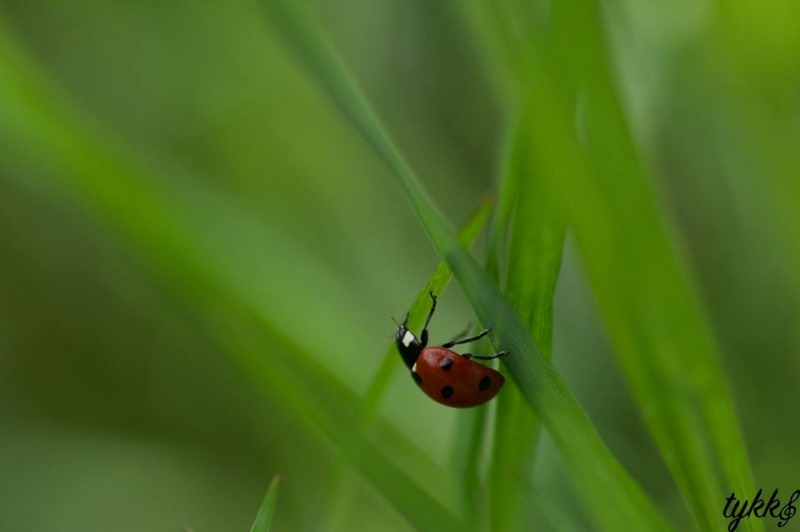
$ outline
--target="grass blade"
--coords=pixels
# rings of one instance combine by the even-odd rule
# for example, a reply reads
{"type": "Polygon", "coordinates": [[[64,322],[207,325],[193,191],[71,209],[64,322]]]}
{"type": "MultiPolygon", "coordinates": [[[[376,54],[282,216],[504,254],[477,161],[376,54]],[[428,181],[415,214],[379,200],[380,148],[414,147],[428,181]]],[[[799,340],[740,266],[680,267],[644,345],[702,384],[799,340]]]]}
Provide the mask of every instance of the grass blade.
{"type": "MultiPolygon", "coordinates": [[[[634,145],[616,93],[605,50],[605,42],[596,5],[579,0],[560,3],[554,14],[562,45],[551,56],[546,76],[567,79],[579,72],[582,90],[584,146],[576,146],[571,102],[565,102],[561,89],[539,82],[529,96],[539,118],[533,147],[548,158],[546,174],[562,199],[577,240],[592,286],[616,348],[615,353],[641,412],[695,518],[703,530],[716,530],[724,526],[719,508],[724,492],[754,493],[754,486],[743,440],[712,334],[680,257],[676,254],[634,145]],[[585,44],[575,47],[572,37],[579,34],[585,44]]],[[[760,520],[749,520],[745,526],[753,530],[763,529],[760,520]]]]}
{"type": "MultiPolygon", "coordinates": [[[[362,426],[366,426],[374,417],[386,392],[391,378],[395,373],[400,365],[400,360],[393,340],[385,353],[383,360],[364,397],[361,419],[362,426]]],[[[450,281],[452,274],[446,262],[442,261],[436,267],[432,275],[419,292],[409,308],[408,327],[414,331],[420,328],[430,307],[430,298],[429,293],[440,294],[450,281]]],[[[482,202],[461,230],[459,237],[462,243],[467,246],[473,244],[486,224],[494,206],[494,200],[490,198],[482,202]]]]}
{"type": "Polygon", "coordinates": [[[278,494],[278,485],[280,477],[276,476],[271,482],[266,494],[260,506],[254,522],[249,532],[269,532],[273,518],[278,494]]]}
{"type": "Polygon", "coordinates": [[[585,413],[553,367],[542,358],[527,328],[476,261],[464,248],[430,199],[412,170],[395,146],[339,59],[299,7],[288,1],[270,2],[273,11],[278,13],[286,34],[329,94],[366,140],[387,163],[402,184],[433,244],[450,266],[482,324],[493,329],[493,342],[497,348],[509,351],[505,364],[528,402],[541,417],[563,454],[573,482],[598,525],[607,530],[629,529],[665,530],[669,527],[636,482],[628,475],[605,445],[585,413]]]}
{"type": "MultiPolygon", "coordinates": [[[[374,422],[391,381],[400,366],[400,360],[393,340],[388,347],[381,363],[364,396],[359,416],[359,430],[363,435],[374,422]]],[[[449,268],[445,262],[439,262],[431,276],[417,295],[410,307],[408,322],[414,330],[420,327],[429,309],[430,301],[429,292],[439,294],[443,292],[450,280],[452,275],[449,268]]],[[[468,246],[472,245],[486,225],[494,205],[494,199],[488,198],[481,203],[463,227],[459,236],[462,242],[468,246]]],[[[341,453],[341,459],[335,466],[328,484],[326,501],[335,501],[343,483],[347,482],[345,465],[348,458],[341,453]]]]}
{"type": "MultiPolygon", "coordinates": [[[[359,397],[271,326],[260,314],[257,301],[252,300],[203,249],[216,249],[216,243],[197,233],[181,195],[171,194],[165,176],[149,174],[141,160],[111,142],[114,136],[98,127],[47,82],[22,53],[5,27],[0,33],[0,109],[6,111],[0,125],[1,156],[17,166],[34,168],[37,179],[24,183],[55,195],[64,194],[102,221],[159,276],[166,277],[222,344],[229,346],[231,355],[247,366],[274,400],[282,401],[288,411],[297,412],[298,419],[309,419],[346,453],[349,460],[413,524],[423,529],[462,530],[464,525],[439,498],[450,493],[439,468],[389,424],[378,421],[379,444],[356,437],[359,397]],[[394,464],[389,456],[411,456],[423,466],[424,484],[394,464]],[[273,343],[273,358],[264,358],[265,345],[273,343]],[[245,322],[252,325],[243,331],[245,322]]],[[[194,180],[195,193],[202,195],[201,180],[194,180]]],[[[28,174],[11,172],[10,178],[28,174]]]]}
{"type": "MultiPolygon", "coordinates": [[[[553,328],[553,298],[560,268],[566,228],[553,192],[538,171],[530,147],[530,131],[532,116],[526,112],[519,126],[509,167],[514,180],[518,182],[518,196],[510,248],[506,295],[527,326],[545,358],[550,360],[553,328]]],[[[529,479],[533,469],[539,425],[536,415],[523,404],[524,398],[515,390],[498,397],[495,425],[495,447],[500,451],[493,455],[490,473],[491,516],[494,530],[518,530],[525,527],[523,511],[527,506],[529,479]]]]}
{"type": "Polygon", "coordinates": [[[526,113],[520,130],[513,168],[520,174],[518,200],[515,213],[509,258],[509,266],[506,293],[509,300],[531,331],[543,355],[547,358],[551,356],[553,328],[553,299],[560,269],[566,230],[566,225],[557,196],[551,185],[541,174],[535,159],[537,151],[530,149],[530,129],[536,118],[526,113]]]}
{"type": "MultiPolygon", "coordinates": [[[[248,369],[247,374],[255,378],[288,408],[298,412],[297,418],[308,420],[333,442],[348,462],[378,489],[410,523],[422,530],[436,529],[456,532],[465,528],[465,523],[437,498],[429,493],[434,489],[439,497],[448,495],[442,487],[434,488],[429,484],[423,487],[409,472],[395,464],[390,457],[402,455],[398,444],[405,446],[402,435],[386,423],[378,423],[376,432],[383,436],[376,443],[362,436],[358,429],[358,399],[352,392],[320,393],[331,380],[322,369],[310,376],[307,366],[296,361],[297,351],[292,351],[289,343],[258,320],[248,321],[247,315],[229,316],[218,319],[223,324],[218,333],[233,355],[248,369]],[[267,359],[263,358],[264,347],[269,345],[274,353],[289,350],[289,356],[267,359]]],[[[419,466],[427,479],[429,474],[436,484],[437,468],[429,461],[423,460],[419,466]]]]}
{"type": "MultiPolygon", "coordinates": [[[[453,455],[454,468],[459,477],[458,483],[461,487],[462,503],[470,514],[470,521],[475,530],[483,530],[490,526],[491,499],[495,495],[487,491],[485,476],[487,461],[492,459],[490,446],[497,448],[497,441],[491,439],[491,431],[486,428],[492,428],[497,417],[490,414],[496,411],[500,401],[496,400],[491,406],[474,409],[459,416],[456,432],[456,442],[464,442],[457,447],[453,455]]],[[[501,254],[505,244],[505,238],[508,222],[515,205],[517,181],[515,173],[507,171],[508,159],[507,153],[511,153],[513,142],[504,141],[502,150],[504,154],[499,165],[498,202],[492,217],[487,248],[486,272],[496,285],[500,285],[501,254]]],[[[488,339],[482,339],[479,344],[481,352],[491,352],[488,339]]],[[[508,387],[511,394],[518,393],[515,389],[508,387]]],[[[525,409],[530,412],[526,405],[525,409]]]]}

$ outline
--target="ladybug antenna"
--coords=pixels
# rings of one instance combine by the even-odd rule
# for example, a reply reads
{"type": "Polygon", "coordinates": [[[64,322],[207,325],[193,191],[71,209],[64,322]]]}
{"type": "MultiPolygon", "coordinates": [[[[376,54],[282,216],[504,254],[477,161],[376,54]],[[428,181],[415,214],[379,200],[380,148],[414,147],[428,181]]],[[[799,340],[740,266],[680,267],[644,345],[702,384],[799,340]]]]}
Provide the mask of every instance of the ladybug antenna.
{"type": "Polygon", "coordinates": [[[395,324],[399,329],[400,325],[397,321],[393,316],[390,316],[390,317],[395,324]]]}

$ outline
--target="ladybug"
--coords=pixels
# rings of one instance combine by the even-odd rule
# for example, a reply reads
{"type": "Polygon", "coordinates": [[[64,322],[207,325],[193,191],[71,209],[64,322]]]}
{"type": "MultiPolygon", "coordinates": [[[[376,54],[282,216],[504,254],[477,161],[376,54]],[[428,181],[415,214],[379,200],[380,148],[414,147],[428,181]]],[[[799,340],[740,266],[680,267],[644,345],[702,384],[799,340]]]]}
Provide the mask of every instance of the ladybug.
{"type": "Polygon", "coordinates": [[[489,328],[472,337],[464,338],[466,331],[441,346],[427,347],[428,337],[428,326],[436,308],[437,298],[431,291],[432,306],[419,338],[407,329],[408,314],[402,324],[398,324],[395,340],[398,350],[413,379],[426,395],[438,402],[448,406],[462,408],[480,405],[495,397],[503,385],[505,380],[502,374],[495,370],[475,362],[471,359],[491,360],[508,354],[504,351],[492,356],[476,356],[468,353],[459,354],[451,350],[453,346],[477,341],[491,332],[489,328]]]}

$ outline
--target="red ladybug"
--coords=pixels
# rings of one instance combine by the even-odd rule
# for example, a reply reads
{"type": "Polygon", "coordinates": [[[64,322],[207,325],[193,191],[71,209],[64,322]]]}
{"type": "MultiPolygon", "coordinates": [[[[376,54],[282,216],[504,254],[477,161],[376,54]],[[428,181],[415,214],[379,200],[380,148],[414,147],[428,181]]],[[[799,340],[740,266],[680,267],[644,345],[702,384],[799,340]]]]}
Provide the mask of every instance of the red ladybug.
{"type": "Polygon", "coordinates": [[[476,341],[489,333],[491,329],[486,329],[477,335],[462,339],[460,335],[439,347],[427,347],[428,335],[428,326],[436,308],[437,298],[431,291],[432,305],[419,339],[406,328],[407,316],[396,332],[396,344],[406,366],[410,369],[412,378],[427,395],[439,403],[453,407],[470,407],[482,404],[493,398],[503,385],[505,380],[502,374],[493,369],[474,362],[470,359],[495,359],[508,353],[502,352],[492,356],[477,356],[470,354],[459,354],[449,349],[454,346],[476,341]]]}

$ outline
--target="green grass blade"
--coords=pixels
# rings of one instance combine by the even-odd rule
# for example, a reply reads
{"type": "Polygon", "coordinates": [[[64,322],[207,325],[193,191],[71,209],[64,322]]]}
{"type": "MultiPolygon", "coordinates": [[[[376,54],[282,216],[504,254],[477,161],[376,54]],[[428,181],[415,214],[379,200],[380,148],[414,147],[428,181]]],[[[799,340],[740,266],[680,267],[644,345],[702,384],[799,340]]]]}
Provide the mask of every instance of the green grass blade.
{"type": "MultiPolygon", "coordinates": [[[[400,359],[393,341],[388,348],[383,361],[365,396],[361,416],[361,422],[363,429],[373,420],[390,380],[400,365],[400,359]]],[[[446,262],[442,261],[437,266],[433,274],[414,300],[409,311],[408,323],[412,330],[420,328],[430,307],[430,292],[440,294],[448,284],[452,276],[450,269],[446,262]]],[[[464,453],[455,452],[456,456],[465,455],[461,463],[464,467],[456,467],[456,471],[461,474],[456,484],[461,487],[462,508],[470,513],[476,507],[467,500],[467,494],[474,492],[476,484],[473,477],[464,470],[474,465],[475,444],[468,445],[459,445],[457,449],[464,449],[464,453]]],[[[462,229],[459,237],[462,243],[467,246],[472,245],[486,225],[495,203],[493,199],[487,199],[481,204],[462,229]]],[[[466,430],[469,432],[467,441],[474,443],[472,433],[476,430],[471,422],[466,430]]],[[[475,519],[470,519],[469,523],[474,523],[475,519]]]]}
{"type": "Polygon", "coordinates": [[[493,343],[497,350],[506,350],[512,354],[505,358],[505,364],[526,399],[546,424],[562,453],[575,485],[599,525],[610,530],[624,526],[653,530],[666,529],[666,524],[636,483],[631,479],[608,450],[577,401],[550,364],[543,359],[526,327],[474,259],[462,248],[432,207],[425,202],[425,196],[419,191],[416,179],[409,174],[403,178],[410,196],[439,253],[447,259],[482,324],[493,329],[493,343]]]}
{"type": "MultiPolygon", "coordinates": [[[[553,298],[560,268],[566,228],[553,192],[538,171],[530,147],[530,129],[533,116],[525,114],[518,129],[508,169],[518,183],[518,194],[509,253],[506,295],[527,326],[545,358],[551,358],[553,324],[553,298]]],[[[524,398],[515,390],[510,390],[498,398],[495,425],[495,447],[499,451],[493,454],[490,472],[491,517],[494,530],[517,530],[524,527],[524,511],[527,506],[527,489],[533,468],[539,425],[536,415],[523,404],[524,398]]]]}
{"type": "MultiPolygon", "coordinates": [[[[645,409],[645,415],[663,451],[677,453],[666,457],[681,490],[692,508],[702,508],[704,496],[714,500],[713,475],[703,454],[703,450],[694,437],[688,434],[684,416],[692,411],[688,405],[677,406],[673,388],[664,388],[665,382],[657,375],[664,374],[665,368],[653,367],[653,359],[639,354],[652,351],[637,347],[639,332],[628,330],[634,337],[619,337],[612,328],[622,326],[623,315],[629,312],[617,307],[618,314],[610,325],[621,357],[620,362],[633,389],[636,402],[645,409]],[[689,475],[696,477],[696,483],[689,480],[689,475]]],[[[558,117],[558,106],[550,102],[536,104],[537,114],[548,123],[548,131],[536,131],[533,142],[543,153],[549,148],[555,148],[556,152],[550,152],[543,163],[546,172],[570,180],[575,174],[583,175],[592,188],[592,196],[599,193],[589,161],[574,142],[571,130],[565,125],[567,117],[562,111],[558,117]]],[[[608,264],[609,272],[605,272],[608,284],[604,287],[588,264],[590,277],[602,306],[611,305],[611,298],[625,298],[629,290],[622,287],[630,280],[617,278],[616,270],[608,264]]],[[[540,102],[547,97],[558,97],[556,87],[544,77],[536,85],[536,95],[530,99],[540,102]]],[[[580,194],[586,203],[574,209],[567,207],[571,222],[575,223],[575,217],[585,217],[577,210],[586,208],[590,212],[597,209],[585,195],[580,194]]],[[[613,248],[584,249],[584,254],[613,256],[615,252],[613,248]]],[[[598,227],[588,228],[582,224],[575,230],[579,240],[586,230],[596,238],[598,227]]],[[[576,197],[565,198],[565,205],[576,197]]],[[[678,374],[677,367],[668,371],[678,374]]],[[[571,187],[569,194],[578,192],[571,187]]],[[[612,244],[606,239],[605,245],[612,244]]],[[[585,241],[584,246],[592,245],[585,241]]]]}
{"type": "Polygon", "coordinates": [[[515,137],[504,139],[500,165],[497,171],[499,175],[498,192],[498,204],[491,222],[486,268],[487,272],[499,287],[501,282],[500,276],[501,262],[508,231],[509,221],[514,210],[518,193],[519,172],[513,171],[512,164],[516,141],[515,137]]]}
{"type": "MultiPolygon", "coordinates": [[[[362,425],[366,426],[374,417],[387,390],[390,380],[400,365],[400,358],[393,340],[388,347],[380,366],[364,397],[361,419],[362,425]]],[[[408,326],[413,330],[420,328],[430,307],[430,298],[429,293],[440,294],[450,281],[452,274],[446,262],[442,261],[436,267],[432,275],[416,296],[409,309],[408,326]]],[[[465,224],[460,233],[459,238],[464,245],[469,246],[473,244],[486,225],[495,203],[493,199],[488,199],[483,201],[465,224]]]]}
{"type": "Polygon", "coordinates": [[[342,64],[302,11],[293,3],[281,1],[269,4],[281,15],[286,35],[299,51],[323,86],[365,139],[387,163],[399,179],[437,250],[450,266],[482,324],[493,329],[493,342],[496,348],[510,351],[505,364],[528,402],[541,417],[564,456],[565,462],[574,484],[598,525],[605,529],[667,530],[668,526],[637,483],[628,475],[605,445],[585,413],[553,367],[543,359],[525,325],[473,257],[462,247],[454,233],[431,201],[412,170],[395,146],[382,125],[342,64]]]}
{"type": "MultiPolygon", "coordinates": [[[[498,408],[508,393],[504,394],[489,407],[475,409],[459,417],[456,438],[456,442],[463,442],[453,454],[455,469],[459,476],[459,484],[462,488],[462,502],[471,514],[470,520],[476,530],[482,530],[491,526],[492,501],[495,496],[491,486],[487,486],[486,472],[491,461],[496,459],[497,452],[491,454],[491,447],[498,449],[497,435],[495,430],[498,408]],[[493,431],[495,438],[491,438],[493,431]]],[[[485,268],[488,276],[496,285],[500,286],[506,241],[506,235],[510,217],[516,204],[517,188],[517,173],[509,171],[509,163],[513,149],[513,139],[506,138],[503,143],[502,155],[498,169],[498,204],[491,221],[485,268]]],[[[488,339],[483,339],[478,346],[481,352],[491,352],[488,339]]],[[[508,387],[508,391],[512,395],[519,395],[517,389],[508,387]]],[[[530,414],[530,409],[525,405],[524,410],[530,414]]]]}
{"type": "MultiPolygon", "coordinates": [[[[306,366],[295,359],[298,354],[280,334],[272,331],[258,320],[249,323],[246,314],[215,320],[223,324],[218,333],[233,354],[248,369],[247,374],[258,380],[264,389],[280,400],[287,409],[298,412],[298,419],[308,420],[327,437],[355,468],[381,492],[410,523],[422,530],[436,529],[457,532],[467,525],[437,498],[431,495],[431,490],[436,490],[438,496],[446,495],[441,488],[432,488],[432,484],[421,486],[419,480],[390,458],[400,456],[398,444],[404,445],[402,435],[385,423],[375,424],[382,439],[375,442],[360,435],[358,424],[358,400],[352,392],[329,390],[330,379],[323,370],[318,370],[316,375],[310,375],[306,366]],[[272,352],[288,351],[290,356],[268,359],[263,356],[265,346],[271,347],[272,352]]],[[[437,469],[430,461],[422,460],[416,464],[425,476],[431,475],[431,482],[436,483],[437,469]]],[[[413,459],[402,462],[416,463],[413,459]]]]}
{"type": "MultiPolygon", "coordinates": [[[[599,306],[616,347],[615,352],[639,408],[695,518],[703,530],[717,530],[724,526],[719,506],[724,493],[754,493],[754,485],[743,440],[713,337],[681,259],[675,250],[636,151],[614,85],[605,50],[605,42],[596,5],[579,0],[560,3],[554,15],[562,44],[551,58],[552,72],[564,80],[581,73],[584,146],[575,146],[572,106],[563,100],[563,87],[534,87],[530,97],[540,117],[533,148],[549,157],[547,174],[565,204],[599,306]],[[580,34],[583,44],[576,47],[572,36],[580,34]]],[[[763,529],[760,520],[750,520],[744,525],[754,531],[763,529]]]]}
{"type": "MultiPolygon", "coordinates": [[[[363,434],[375,420],[381,404],[391,381],[400,366],[400,358],[393,340],[388,347],[381,363],[364,396],[359,417],[359,429],[363,434]]],[[[415,298],[409,310],[409,325],[415,329],[421,327],[430,305],[430,292],[441,294],[452,277],[449,267],[442,260],[436,267],[433,273],[415,298]]],[[[486,225],[494,206],[494,199],[488,198],[481,203],[462,228],[459,237],[467,247],[473,244],[486,225]]],[[[336,494],[341,491],[342,483],[346,481],[346,472],[344,465],[348,458],[342,454],[343,461],[336,465],[329,484],[327,501],[336,500],[336,494]]]]}
{"type": "Polygon", "coordinates": [[[506,293],[510,302],[530,329],[543,355],[549,359],[552,348],[553,324],[553,299],[560,269],[566,231],[566,223],[556,194],[548,180],[543,177],[535,160],[536,152],[530,148],[530,130],[536,118],[527,113],[520,129],[513,167],[519,174],[518,199],[512,232],[506,293]]]}
{"type": "MultiPolygon", "coordinates": [[[[62,194],[100,220],[160,276],[165,276],[223,345],[231,346],[230,354],[249,368],[273,399],[283,402],[287,411],[297,413],[297,420],[311,420],[323,433],[344,450],[353,465],[414,525],[424,529],[463,530],[464,525],[440,499],[451,493],[438,467],[394,428],[378,419],[376,423],[380,440],[376,443],[355,436],[360,402],[357,395],[279,333],[260,315],[258,304],[204,249],[216,250],[216,243],[199,234],[184,197],[169,188],[165,175],[147,173],[154,170],[112,142],[113,136],[96,126],[38,73],[3,27],[0,38],[0,109],[4,110],[4,120],[0,121],[0,157],[13,166],[33,169],[34,179],[23,184],[40,189],[60,200],[62,194]],[[391,460],[401,457],[419,465],[424,482],[405,472],[391,460]],[[270,343],[277,344],[269,352],[276,356],[266,359],[264,347],[270,343]],[[255,322],[245,333],[239,333],[248,319],[255,322]]],[[[195,195],[203,196],[201,180],[193,181],[195,195]]],[[[11,173],[9,179],[28,173],[11,173]]]]}
{"type": "MultiPolygon", "coordinates": [[[[474,530],[486,529],[488,516],[483,472],[486,459],[485,452],[488,444],[486,428],[489,422],[491,409],[484,406],[465,412],[458,417],[455,433],[455,448],[452,454],[453,469],[457,477],[457,484],[460,488],[462,506],[469,515],[469,522],[474,530]]],[[[500,200],[492,215],[489,238],[489,254],[487,266],[497,272],[498,264],[493,250],[499,247],[498,227],[504,227],[512,204],[508,195],[501,194],[506,190],[501,190],[500,200]]],[[[483,339],[478,345],[482,352],[489,342],[483,339]]]]}
{"type": "Polygon", "coordinates": [[[488,529],[486,487],[483,476],[486,461],[487,435],[487,426],[490,419],[491,405],[483,405],[461,413],[458,417],[453,439],[454,445],[451,456],[452,469],[459,492],[462,511],[470,526],[469,530],[479,531],[488,529]]]}
{"type": "Polygon", "coordinates": [[[271,482],[266,494],[260,506],[254,522],[249,532],[269,532],[275,510],[278,492],[278,485],[280,477],[276,476],[271,482]]]}

